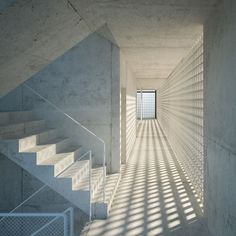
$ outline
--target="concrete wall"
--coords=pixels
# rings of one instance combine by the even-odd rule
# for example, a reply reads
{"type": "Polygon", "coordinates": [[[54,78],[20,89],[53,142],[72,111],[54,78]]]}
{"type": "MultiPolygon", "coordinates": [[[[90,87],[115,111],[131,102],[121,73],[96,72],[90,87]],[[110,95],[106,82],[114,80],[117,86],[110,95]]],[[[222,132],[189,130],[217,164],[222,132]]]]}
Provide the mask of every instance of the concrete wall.
{"type": "Polygon", "coordinates": [[[55,0],[45,1],[31,0],[33,1],[17,0],[0,0],[0,30],[1,34],[0,51],[0,79],[1,83],[0,90],[0,96],[3,96],[39,71],[49,63],[51,62],[81,41],[91,33],[91,29],[73,6],[73,5],[66,1],[55,0]]]}
{"type": "MultiPolygon", "coordinates": [[[[119,49],[108,40],[94,33],[53,62],[27,81],[26,83],[42,96],[89,129],[102,139],[105,140],[106,146],[107,168],[108,172],[120,172],[120,92],[119,49]]],[[[46,119],[50,127],[59,127],[63,129],[64,134],[74,138],[74,143],[82,146],[87,149],[92,149],[94,155],[93,159],[95,164],[103,164],[103,143],[66,117],[63,113],[57,112],[55,108],[26,87],[22,86],[9,94],[0,100],[0,104],[1,110],[14,110],[18,106],[26,110],[36,110],[39,117],[46,119]]]]}
{"type": "MultiPolygon", "coordinates": [[[[56,60],[35,76],[26,83],[50,101],[72,117],[77,120],[99,137],[104,140],[106,144],[107,172],[119,172],[120,168],[120,136],[119,134],[120,130],[119,111],[120,107],[119,74],[119,49],[106,39],[95,33],[88,37],[61,57],[56,60]]],[[[66,118],[55,116],[46,117],[51,120],[51,125],[55,124],[55,119],[61,119],[66,131],[75,135],[78,134],[78,143],[89,149],[92,147],[94,151],[94,164],[102,164],[103,160],[103,144],[91,135],[81,129],[66,118]]],[[[24,90],[24,108],[29,109],[45,106],[37,97],[32,98],[32,93],[28,93],[28,91],[24,90]]],[[[50,106],[45,109],[51,110],[50,106]]]]}
{"type": "Polygon", "coordinates": [[[196,197],[203,202],[203,123],[203,43],[201,38],[196,44],[189,53],[172,73],[165,83],[158,91],[158,108],[157,117],[183,169],[184,169],[196,192],[196,197]]]}
{"type": "Polygon", "coordinates": [[[2,12],[14,3],[16,0],[1,0],[0,5],[0,12],[2,12]]]}
{"type": "MultiPolygon", "coordinates": [[[[0,99],[0,111],[30,110],[32,109],[37,112],[39,117],[46,119],[49,127],[61,128],[65,136],[74,137],[74,143],[82,145],[86,149],[93,149],[94,159],[94,163],[102,163],[103,157],[103,144],[86,131],[81,128],[62,113],[57,111],[52,104],[54,104],[60,109],[82,123],[86,127],[90,129],[106,142],[106,151],[108,172],[120,172],[120,166],[120,68],[119,49],[109,41],[95,33],[50,64],[41,71],[26,82],[27,86],[33,87],[34,92],[24,85],[22,85],[0,99]],[[47,102],[39,96],[42,96],[48,100],[47,102]]],[[[0,157],[0,189],[3,190],[0,194],[0,211],[8,212],[37,190],[43,184],[2,155],[0,157]]],[[[23,211],[44,211],[59,212],[72,205],[70,203],[55,192],[47,188],[46,190],[24,205],[23,211]]],[[[76,212],[76,227],[81,228],[87,220],[87,216],[78,209],[76,212]]]]}
{"type": "Polygon", "coordinates": [[[206,191],[206,196],[205,213],[208,220],[208,226],[213,236],[235,236],[236,234],[236,148],[236,95],[236,52],[235,48],[236,28],[236,1],[232,0],[223,0],[218,9],[209,19],[205,26],[204,31],[205,38],[204,39],[205,64],[204,71],[204,98],[205,153],[206,167],[205,171],[206,191]]]}
{"type": "Polygon", "coordinates": [[[121,117],[121,138],[122,136],[121,143],[122,163],[126,163],[129,157],[134,145],[136,138],[136,94],[137,90],[136,83],[136,79],[133,74],[131,70],[128,67],[124,55],[121,54],[120,70],[122,71],[120,72],[121,78],[121,117]]]}

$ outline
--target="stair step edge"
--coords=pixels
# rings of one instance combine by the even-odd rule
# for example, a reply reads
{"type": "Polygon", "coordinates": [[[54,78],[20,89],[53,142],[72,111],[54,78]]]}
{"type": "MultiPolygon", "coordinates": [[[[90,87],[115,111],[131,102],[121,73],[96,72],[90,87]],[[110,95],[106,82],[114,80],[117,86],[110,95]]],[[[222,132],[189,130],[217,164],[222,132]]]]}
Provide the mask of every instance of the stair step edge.
{"type": "Polygon", "coordinates": [[[70,139],[71,138],[65,137],[61,137],[53,140],[51,140],[49,141],[53,143],[50,143],[40,144],[30,148],[23,151],[23,153],[27,153],[27,152],[31,153],[33,152],[38,153],[36,152],[42,151],[48,148],[53,146],[54,145],[60,144],[60,143],[70,139]]]}
{"type": "Polygon", "coordinates": [[[61,174],[58,176],[56,177],[61,178],[71,178],[71,179],[77,175],[79,174],[88,163],[90,161],[86,160],[78,160],[74,162],[74,164],[67,169],[61,174]],[[72,169],[77,169],[77,171],[74,171],[74,173],[71,172],[72,169]]]}

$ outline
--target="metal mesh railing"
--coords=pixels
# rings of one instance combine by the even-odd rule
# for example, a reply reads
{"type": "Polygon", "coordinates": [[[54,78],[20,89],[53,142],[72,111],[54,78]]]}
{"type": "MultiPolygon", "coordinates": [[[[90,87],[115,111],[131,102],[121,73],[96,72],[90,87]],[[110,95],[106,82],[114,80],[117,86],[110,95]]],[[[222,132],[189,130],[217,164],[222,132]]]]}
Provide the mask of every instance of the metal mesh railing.
{"type": "Polygon", "coordinates": [[[0,221],[0,235],[3,236],[8,236],[12,235],[17,236],[25,236],[30,235],[40,228],[42,227],[49,222],[52,218],[53,217],[39,216],[33,216],[21,214],[17,214],[13,213],[6,216],[4,216],[4,221],[3,219],[1,223],[0,221]]]}
{"type": "Polygon", "coordinates": [[[73,236],[73,211],[71,207],[64,212],[60,213],[0,213],[0,236],[40,236],[46,235],[55,236],[73,236]]]}
{"type": "Polygon", "coordinates": [[[62,236],[67,235],[69,236],[67,226],[64,221],[64,217],[58,217],[60,216],[56,217],[52,220],[43,226],[31,235],[32,236],[44,236],[48,235],[53,236],[62,236]]]}

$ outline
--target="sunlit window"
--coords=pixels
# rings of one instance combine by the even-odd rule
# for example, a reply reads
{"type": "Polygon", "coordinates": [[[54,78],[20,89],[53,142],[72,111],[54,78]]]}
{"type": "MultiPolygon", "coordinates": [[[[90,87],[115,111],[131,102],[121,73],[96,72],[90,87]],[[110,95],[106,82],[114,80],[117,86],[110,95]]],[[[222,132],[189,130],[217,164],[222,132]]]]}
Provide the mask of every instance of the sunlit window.
{"type": "Polygon", "coordinates": [[[141,90],[143,91],[138,90],[137,93],[137,118],[140,119],[155,119],[156,117],[156,91],[154,90],[141,90]]]}

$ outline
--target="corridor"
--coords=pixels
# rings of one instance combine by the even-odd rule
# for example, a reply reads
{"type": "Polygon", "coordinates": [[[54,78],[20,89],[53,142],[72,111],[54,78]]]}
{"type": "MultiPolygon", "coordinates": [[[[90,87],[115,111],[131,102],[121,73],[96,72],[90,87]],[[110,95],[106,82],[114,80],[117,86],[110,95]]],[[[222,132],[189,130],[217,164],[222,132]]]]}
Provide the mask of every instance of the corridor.
{"type": "Polygon", "coordinates": [[[201,215],[201,210],[190,186],[191,186],[176,159],[162,130],[157,120],[145,120],[139,125],[136,143],[129,161],[127,165],[123,169],[121,181],[114,200],[109,218],[107,220],[95,221],[89,226],[88,226],[84,235],[108,235],[106,236],[126,235],[130,236],[137,235],[190,236],[209,236],[210,234],[206,228],[201,215]]]}

